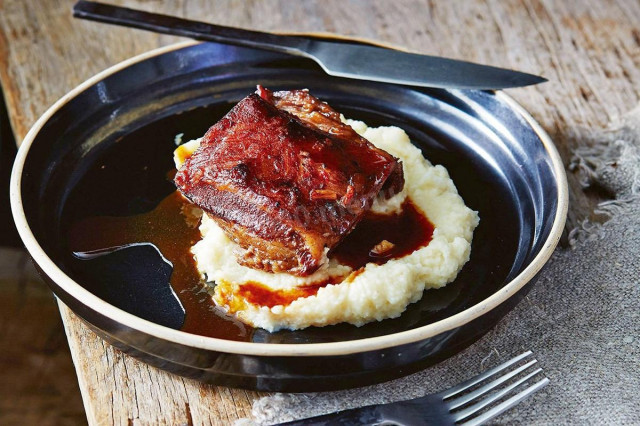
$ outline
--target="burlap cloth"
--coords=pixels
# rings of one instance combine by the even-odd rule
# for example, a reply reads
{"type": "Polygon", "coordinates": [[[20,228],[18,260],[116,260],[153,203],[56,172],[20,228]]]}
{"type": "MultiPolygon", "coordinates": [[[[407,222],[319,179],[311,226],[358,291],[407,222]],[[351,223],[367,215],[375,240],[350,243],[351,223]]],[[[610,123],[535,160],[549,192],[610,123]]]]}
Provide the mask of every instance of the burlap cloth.
{"type": "Polygon", "coordinates": [[[585,186],[596,185],[612,195],[612,199],[599,204],[598,211],[608,219],[602,225],[587,221],[569,232],[569,246],[557,250],[529,295],[486,336],[463,352],[429,369],[388,383],[345,391],[308,394],[278,394],[260,399],[254,404],[252,423],[269,424],[322,414],[342,409],[415,397],[445,389],[530,348],[551,382],[548,386],[528,400],[497,418],[495,423],[503,424],[640,424],[640,259],[640,107],[630,113],[615,126],[599,132],[596,142],[577,149],[569,167],[571,173],[581,173],[585,186]]]}

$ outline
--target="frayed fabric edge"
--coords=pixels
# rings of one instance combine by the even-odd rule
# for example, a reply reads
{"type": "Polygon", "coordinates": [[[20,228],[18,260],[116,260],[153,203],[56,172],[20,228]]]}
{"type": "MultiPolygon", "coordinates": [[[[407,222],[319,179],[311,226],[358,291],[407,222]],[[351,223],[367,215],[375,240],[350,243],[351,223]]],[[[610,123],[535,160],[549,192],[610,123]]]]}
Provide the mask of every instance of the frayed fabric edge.
{"type": "MultiPolygon", "coordinates": [[[[640,200],[640,106],[627,114],[619,127],[608,132],[604,135],[603,140],[592,146],[580,147],[576,149],[569,165],[569,171],[578,171],[580,184],[585,188],[596,185],[613,195],[615,199],[601,201],[593,212],[604,217],[608,220],[627,211],[631,206],[640,200]]],[[[603,225],[586,219],[577,226],[569,231],[568,237],[569,245],[573,247],[582,242],[587,242],[602,238],[602,231],[603,225]]]]}

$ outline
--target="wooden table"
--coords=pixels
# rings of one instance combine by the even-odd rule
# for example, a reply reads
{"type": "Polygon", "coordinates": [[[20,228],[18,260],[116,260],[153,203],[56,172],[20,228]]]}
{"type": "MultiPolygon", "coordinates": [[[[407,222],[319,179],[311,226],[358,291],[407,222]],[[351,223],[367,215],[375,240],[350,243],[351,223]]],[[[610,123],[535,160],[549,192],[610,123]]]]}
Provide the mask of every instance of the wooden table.
{"type": "MultiPolygon", "coordinates": [[[[567,163],[576,147],[590,143],[592,135],[637,105],[640,94],[640,4],[637,0],[556,2],[552,0],[394,1],[341,0],[293,2],[284,0],[158,2],[129,0],[116,2],[132,7],[228,25],[274,31],[325,31],[374,39],[428,54],[445,56],[518,69],[547,77],[550,82],[534,87],[508,90],[542,125],[552,137],[567,163]]],[[[0,4],[0,81],[4,89],[11,122],[17,140],[21,140],[38,117],[56,100],[72,88],[99,71],[129,57],[179,40],[173,37],[73,20],[71,14],[72,0],[2,0],[0,4]]],[[[59,304],[76,370],[89,424],[228,424],[239,418],[249,417],[252,403],[261,393],[206,385],[171,375],[136,361],[109,346],[87,329],[64,305],[59,304]]],[[[589,216],[598,194],[584,194],[575,175],[570,174],[571,203],[567,228],[589,216]]]]}

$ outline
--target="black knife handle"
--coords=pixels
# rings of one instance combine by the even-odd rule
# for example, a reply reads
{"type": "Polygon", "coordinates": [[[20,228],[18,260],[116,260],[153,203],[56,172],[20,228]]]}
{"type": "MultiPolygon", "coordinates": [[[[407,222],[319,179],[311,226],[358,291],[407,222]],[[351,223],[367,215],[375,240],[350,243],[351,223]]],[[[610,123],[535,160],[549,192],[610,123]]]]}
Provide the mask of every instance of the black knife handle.
{"type": "Polygon", "coordinates": [[[143,11],[90,1],[80,0],[73,6],[73,16],[78,18],[119,25],[161,33],[186,37],[199,40],[219,42],[247,47],[259,48],[281,52],[300,55],[310,41],[302,37],[280,35],[250,30],[228,27],[143,11]]]}

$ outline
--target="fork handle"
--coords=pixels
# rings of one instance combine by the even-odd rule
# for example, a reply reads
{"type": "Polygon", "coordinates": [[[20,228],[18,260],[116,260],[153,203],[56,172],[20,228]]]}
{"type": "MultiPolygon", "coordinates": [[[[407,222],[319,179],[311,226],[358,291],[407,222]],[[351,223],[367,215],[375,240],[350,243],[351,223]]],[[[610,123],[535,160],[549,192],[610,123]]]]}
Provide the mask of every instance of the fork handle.
{"type": "Polygon", "coordinates": [[[344,410],[324,415],[287,422],[279,424],[278,426],[320,426],[343,425],[366,425],[377,424],[385,421],[384,417],[380,411],[380,406],[373,405],[357,408],[344,410]]]}
{"type": "Polygon", "coordinates": [[[413,399],[384,404],[372,405],[356,408],[280,424],[279,426],[319,426],[342,425],[386,425],[390,424],[402,426],[408,425],[453,426],[455,423],[440,395],[432,394],[413,399]]]}

